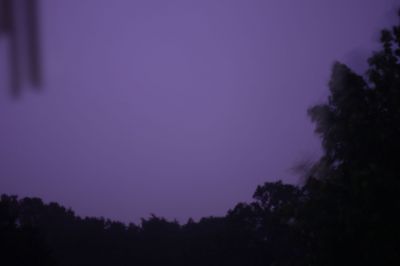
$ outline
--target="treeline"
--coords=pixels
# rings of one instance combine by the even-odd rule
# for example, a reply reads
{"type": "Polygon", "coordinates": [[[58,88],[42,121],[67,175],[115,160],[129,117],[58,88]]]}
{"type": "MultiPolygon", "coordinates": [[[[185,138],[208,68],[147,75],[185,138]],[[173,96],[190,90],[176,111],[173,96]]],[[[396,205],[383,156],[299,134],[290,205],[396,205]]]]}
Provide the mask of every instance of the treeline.
{"type": "Polygon", "coordinates": [[[222,217],[208,217],[196,222],[190,220],[184,225],[155,216],[142,220],[140,225],[120,223],[100,218],[79,218],[71,211],[55,203],[45,204],[38,198],[18,199],[12,196],[2,195],[0,203],[0,261],[10,265],[181,265],[189,266],[204,265],[288,266],[381,265],[400,265],[400,60],[400,26],[396,26],[382,31],[381,38],[382,49],[368,59],[369,67],[365,75],[359,75],[343,64],[335,63],[329,85],[330,93],[327,102],[310,108],[308,112],[322,141],[324,153],[321,159],[307,167],[304,183],[296,186],[279,182],[267,182],[256,189],[252,202],[239,204],[222,217]]]}
{"type": "Polygon", "coordinates": [[[20,263],[11,265],[194,265],[269,265],[274,261],[300,256],[300,252],[289,247],[296,245],[295,232],[291,227],[291,221],[283,219],[291,219],[291,206],[295,190],[292,186],[279,183],[271,183],[259,189],[256,195],[264,198],[264,193],[269,189],[275,190],[276,198],[271,201],[284,200],[272,210],[273,203],[262,202],[258,200],[249,205],[241,203],[224,217],[212,217],[204,218],[197,222],[190,220],[183,225],[154,216],[142,220],[140,225],[122,223],[98,218],[80,218],[71,211],[55,203],[45,204],[38,198],[25,198],[19,200],[15,197],[3,195],[0,202],[1,247],[2,259],[6,257],[11,262],[16,261],[20,263]]]}

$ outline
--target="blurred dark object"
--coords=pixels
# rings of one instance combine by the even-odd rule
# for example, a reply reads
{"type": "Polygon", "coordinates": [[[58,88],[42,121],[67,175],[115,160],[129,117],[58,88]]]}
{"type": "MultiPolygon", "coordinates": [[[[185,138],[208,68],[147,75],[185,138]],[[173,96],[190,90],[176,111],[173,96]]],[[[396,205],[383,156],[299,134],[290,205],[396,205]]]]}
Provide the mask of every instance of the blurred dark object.
{"type": "Polygon", "coordinates": [[[41,83],[41,71],[38,20],[38,0],[0,0],[0,38],[4,37],[8,40],[9,54],[10,82],[11,94],[18,97],[25,82],[30,85],[39,90],[41,83]]]}

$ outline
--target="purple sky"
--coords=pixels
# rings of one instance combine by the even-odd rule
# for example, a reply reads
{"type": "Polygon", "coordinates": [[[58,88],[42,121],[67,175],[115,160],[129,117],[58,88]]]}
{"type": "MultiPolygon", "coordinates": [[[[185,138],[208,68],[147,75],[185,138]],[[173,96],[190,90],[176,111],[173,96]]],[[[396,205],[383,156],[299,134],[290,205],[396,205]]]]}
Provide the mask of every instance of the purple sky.
{"type": "MultiPolygon", "coordinates": [[[[135,221],[152,213],[184,222],[189,217],[198,218],[211,215],[222,215],[240,201],[248,201],[258,184],[279,179],[296,184],[298,178],[290,169],[302,159],[318,159],[320,147],[306,114],[306,108],[325,99],[332,61],[340,60],[359,70],[366,68],[364,60],[376,46],[378,30],[395,22],[395,8],[398,0],[176,0],[44,0],[41,7],[43,60],[45,79],[44,92],[38,93],[26,90],[17,102],[8,96],[5,59],[0,61],[0,193],[42,197],[46,201],[56,201],[75,210],[80,215],[103,216],[124,221],[135,221]]],[[[0,38],[0,58],[6,57],[5,40],[0,38]]]]}

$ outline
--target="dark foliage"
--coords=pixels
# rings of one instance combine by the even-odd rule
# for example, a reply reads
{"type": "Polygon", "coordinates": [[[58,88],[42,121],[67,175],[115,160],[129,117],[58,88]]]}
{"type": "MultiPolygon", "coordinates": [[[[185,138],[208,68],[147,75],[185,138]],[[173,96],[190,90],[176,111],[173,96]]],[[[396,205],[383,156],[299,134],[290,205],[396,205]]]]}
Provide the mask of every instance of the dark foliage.
{"type": "Polygon", "coordinates": [[[20,198],[3,195],[0,202],[0,264],[5,265],[58,265],[62,266],[89,265],[162,265],[219,266],[223,265],[272,266],[306,265],[311,266],[348,265],[400,265],[400,197],[400,165],[399,161],[400,143],[400,27],[382,31],[382,51],[375,53],[369,60],[369,69],[364,77],[355,73],[345,65],[336,62],[333,68],[328,102],[309,108],[309,114],[316,125],[316,132],[321,136],[324,149],[324,156],[310,168],[304,186],[295,186],[278,182],[268,182],[257,188],[250,203],[239,203],[223,217],[208,217],[196,222],[190,220],[183,225],[153,215],[148,219],[143,219],[140,225],[131,224],[127,225],[101,218],[80,218],[71,211],[55,203],[45,204],[38,198],[20,198]]]}
{"type": "Polygon", "coordinates": [[[127,225],[101,218],[80,218],[71,211],[55,203],[45,204],[38,198],[28,198],[20,199],[16,197],[3,195],[0,202],[1,258],[7,260],[9,265],[200,265],[271,265],[274,261],[294,256],[289,246],[294,240],[293,206],[299,191],[296,187],[279,183],[267,183],[256,190],[254,203],[248,204],[239,204],[224,217],[212,217],[204,218],[197,222],[190,220],[183,225],[153,215],[148,219],[143,219],[140,226],[132,224],[127,225]]]}
{"type": "Polygon", "coordinates": [[[327,103],[309,108],[309,114],[317,126],[316,132],[321,136],[325,153],[322,159],[315,166],[303,190],[307,198],[301,218],[304,223],[304,229],[308,234],[310,260],[308,265],[397,265],[400,261],[400,239],[399,220],[400,202],[398,195],[400,191],[400,166],[399,162],[400,142],[400,27],[396,26],[389,30],[383,30],[381,34],[382,51],[377,52],[368,60],[369,68],[365,76],[358,75],[339,62],[334,65],[330,84],[330,95],[327,103]]]}

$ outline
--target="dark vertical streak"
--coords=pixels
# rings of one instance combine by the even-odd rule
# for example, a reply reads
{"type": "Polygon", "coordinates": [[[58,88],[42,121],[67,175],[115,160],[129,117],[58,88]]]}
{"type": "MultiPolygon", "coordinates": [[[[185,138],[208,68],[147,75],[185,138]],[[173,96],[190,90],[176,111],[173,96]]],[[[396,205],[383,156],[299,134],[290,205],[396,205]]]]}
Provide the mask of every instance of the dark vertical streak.
{"type": "Polygon", "coordinates": [[[39,22],[38,14],[39,10],[39,0],[22,0],[18,1],[12,0],[0,0],[0,37],[7,37],[9,46],[9,60],[10,82],[11,93],[14,97],[18,97],[21,92],[23,77],[35,88],[39,89],[41,85],[42,68],[40,59],[39,22]]]}
{"type": "Polygon", "coordinates": [[[39,37],[38,16],[38,0],[25,0],[25,5],[27,17],[26,22],[27,23],[26,27],[28,36],[27,35],[28,63],[28,72],[29,78],[33,85],[37,88],[39,88],[41,81],[41,76],[40,53],[39,37]]]}
{"type": "Polygon", "coordinates": [[[6,15],[6,19],[8,31],[10,38],[10,59],[11,81],[11,92],[13,96],[18,97],[20,93],[20,81],[18,47],[18,39],[16,27],[15,11],[15,2],[11,0],[4,0],[6,8],[5,11],[6,15]]]}
{"type": "Polygon", "coordinates": [[[0,0],[0,35],[2,34],[7,35],[10,29],[10,22],[9,24],[10,19],[9,6],[10,3],[9,0],[0,0]]]}
{"type": "Polygon", "coordinates": [[[5,1],[4,0],[0,0],[0,38],[1,36],[1,35],[7,32],[6,19],[5,1]]]}

